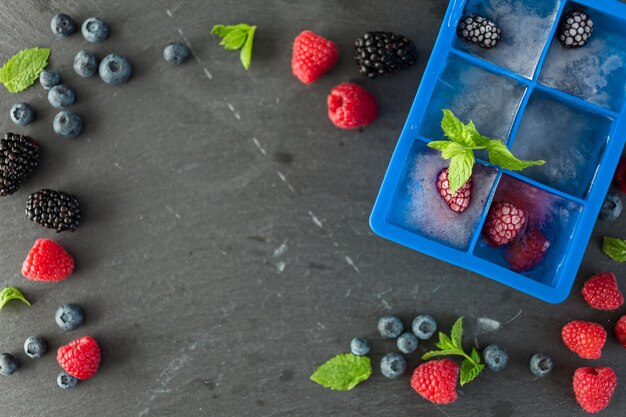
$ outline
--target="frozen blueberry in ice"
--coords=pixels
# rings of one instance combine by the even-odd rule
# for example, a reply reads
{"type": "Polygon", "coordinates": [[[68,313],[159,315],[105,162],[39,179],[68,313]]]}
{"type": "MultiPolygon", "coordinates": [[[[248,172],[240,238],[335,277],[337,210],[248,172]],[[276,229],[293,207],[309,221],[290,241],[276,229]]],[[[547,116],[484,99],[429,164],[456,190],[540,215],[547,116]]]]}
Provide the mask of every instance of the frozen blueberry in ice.
{"type": "Polygon", "coordinates": [[[529,365],[530,370],[534,375],[539,377],[543,377],[551,373],[553,369],[554,365],[553,359],[550,355],[543,353],[536,353],[531,357],[529,365]]]}
{"type": "Polygon", "coordinates": [[[58,326],[63,330],[68,331],[73,330],[83,324],[84,318],[83,310],[80,306],[73,304],[65,304],[60,306],[57,310],[55,314],[55,320],[58,326]]]}
{"type": "Polygon", "coordinates": [[[61,13],[56,15],[51,19],[50,26],[53,32],[56,36],[61,38],[66,37],[72,34],[76,31],[76,26],[75,22],[71,17],[66,14],[61,13]]]}
{"type": "Polygon", "coordinates": [[[413,333],[407,332],[401,335],[397,340],[397,346],[400,352],[407,354],[413,352],[417,349],[418,343],[418,339],[413,333]]]}
{"type": "Polygon", "coordinates": [[[78,379],[68,374],[64,371],[58,374],[57,379],[57,383],[60,388],[65,389],[69,389],[73,388],[77,385],[78,381],[78,379]]]}
{"type": "Polygon", "coordinates": [[[77,136],[81,133],[83,126],[83,122],[81,117],[77,113],[68,110],[64,110],[57,113],[53,120],[53,129],[56,134],[62,137],[73,138],[77,136]]]}
{"type": "Polygon", "coordinates": [[[379,333],[383,338],[390,339],[396,338],[402,334],[404,327],[400,319],[395,316],[388,315],[380,318],[378,322],[377,328],[379,333]]]}
{"type": "Polygon", "coordinates": [[[75,93],[73,89],[63,84],[59,84],[51,88],[48,93],[48,100],[51,105],[56,108],[61,108],[71,106],[75,101],[75,93]]]}
{"type": "Polygon", "coordinates": [[[97,17],[90,17],[84,21],[81,27],[81,31],[85,40],[92,43],[101,42],[105,40],[108,36],[109,32],[109,28],[106,22],[101,19],[97,17]]]}
{"type": "Polygon", "coordinates": [[[93,76],[98,69],[98,64],[96,54],[86,50],[80,50],[75,56],[73,66],[75,73],[82,77],[86,78],[93,76]]]}
{"type": "Polygon", "coordinates": [[[401,376],[405,372],[407,365],[406,359],[401,354],[397,353],[389,353],[382,358],[380,365],[381,373],[386,377],[390,379],[395,379],[401,376]]]}
{"type": "Polygon", "coordinates": [[[126,83],[130,77],[132,72],[132,68],[130,62],[124,57],[117,54],[108,54],[101,62],[99,68],[99,76],[105,83],[115,85],[126,83]]]}
{"type": "Polygon", "coordinates": [[[40,74],[39,79],[40,83],[45,90],[49,90],[56,85],[60,84],[60,76],[58,72],[52,71],[43,70],[40,74]]]}
{"type": "Polygon", "coordinates": [[[599,215],[599,219],[604,220],[613,221],[617,219],[621,213],[622,209],[622,204],[621,200],[619,196],[613,192],[608,192],[606,196],[600,211],[599,215]]]}
{"type": "Polygon", "coordinates": [[[47,342],[43,338],[35,336],[31,336],[26,339],[24,346],[24,350],[27,356],[34,359],[42,357],[46,353],[47,349],[47,342]]]}
{"type": "Polygon", "coordinates": [[[416,337],[422,340],[426,340],[433,336],[433,335],[437,329],[437,325],[433,317],[429,315],[419,315],[415,317],[412,323],[412,330],[416,337]]]}
{"type": "Polygon", "coordinates": [[[10,117],[13,122],[17,125],[22,126],[30,124],[34,119],[34,111],[32,107],[27,103],[17,103],[10,109],[10,117]]]}
{"type": "Polygon", "coordinates": [[[351,353],[357,356],[363,356],[369,353],[370,349],[370,345],[369,341],[363,338],[356,337],[352,339],[350,345],[351,353]]]}
{"type": "Polygon", "coordinates": [[[18,359],[9,353],[2,353],[0,356],[0,375],[7,376],[13,374],[17,369],[19,365],[18,359]]]}
{"type": "Polygon", "coordinates": [[[185,63],[189,59],[190,55],[190,50],[186,44],[180,43],[170,43],[164,48],[163,55],[165,60],[170,63],[175,65],[179,65],[185,63]]]}
{"type": "Polygon", "coordinates": [[[500,371],[506,367],[508,363],[509,357],[507,350],[501,345],[492,344],[486,347],[483,352],[483,359],[486,366],[491,370],[496,372],[500,371]]]}

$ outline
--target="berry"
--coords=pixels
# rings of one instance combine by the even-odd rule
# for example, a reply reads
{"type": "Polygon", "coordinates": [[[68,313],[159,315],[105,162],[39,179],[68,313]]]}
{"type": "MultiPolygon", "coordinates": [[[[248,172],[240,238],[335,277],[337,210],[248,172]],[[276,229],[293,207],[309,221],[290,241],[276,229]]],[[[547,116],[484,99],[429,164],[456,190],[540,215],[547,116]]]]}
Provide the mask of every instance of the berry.
{"type": "Polygon", "coordinates": [[[84,38],[89,42],[95,43],[104,41],[108,36],[109,32],[109,28],[106,22],[97,17],[90,17],[84,21],[81,27],[81,31],[84,38]]]}
{"type": "Polygon", "coordinates": [[[102,81],[106,83],[106,84],[117,85],[126,83],[132,74],[132,68],[130,62],[124,57],[117,54],[108,54],[101,62],[99,68],[99,75],[102,81]]]}
{"type": "Polygon", "coordinates": [[[415,317],[412,323],[412,331],[418,339],[426,340],[433,336],[433,335],[437,329],[437,324],[433,317],[429,315],[419,315],[415,317]]]}
{"type": "Polygon", "coordinates": [[[495,246],[500,246],[505,245],[513,241],[525,224],[526,220],[525,212],[508,202],[501,202],[494,205],[490,208],[485,224],[484,228],[488,241],[495,246]]]}
{"type": "Polygon", "coordinates": [[[8,353],[2,353],[0,356],[0,375],[7,376],[11,375],[16,371],[19,366],[19,362],[16,357],[8,353]]]}
{"type": "Polygon", "coordinates": [[[77,136],[81,133],[83,126],[83,122],[81,117],[76,113],[72,111],[67,110],[63,110],[56,114],[53,120],[53,129],[56,134],[62,137],[73,138],[77,136]]]}
{"type": "Polygon", "coordinates": [[[588,280],[585,283],[582,290],[582,294],[584,298],[591,307],[598,310],[615,310],[624,304],[624,298],[618,287],[615,274],[610,272],[595,274],[588,280]]]}
{"type": "Polygon", "coordinates": [[[72,34],[76,31],[76,25],[74,20],[69,16],[65,14],[57,14],[51,19],[50,26],[52,31],[57,37],[61,38],[66,37],[72,34]]]}
{"type": "Polygon", "coordinates": [[[390,339],[396,338],[401,335],[405,327],[399,318],[395,316],[388,315],[380,318],[378,322],[377,328],[379,333],[383,338],[390,339]]]}
{"type": "Polygon", "coordinates": [[[420,395],[429,401],[438,404],[446,404],[454,402],[457,398],[456,385],[459,373],[459,365],[448,359],[442,360],[433,360],[420,364],[414,371],[411,380],[411,387],[420,395]]]}
{"type": "Polygon", "coordinates": [[[73,388],[77,385],[78,381],[78,379],[70,375],[65,372],[60,372],[57,377],[57,383],[61,389],[69,389],[73,388]]]}
{"type": "Polygon", "coordinates": [[[32,172],[37,166],[39,162],[39,145],[30,137],[12,133],[7,133],[0,141],[0,196],[4,196],[12,194],[19,189],[21,184],[32,172]]]}
{"type": "Polygon", "coordinates": [[[294,41],[292,53],[292,72],[303,84],[310,84],[334,67],[337,62],[339,55],[338,49],[334,42],[316,34],[311,31],[305,30],[298,35],[294,41]]]}
{"type": "Polygon", "coordinates": [[[58,84],[50,89],[48,93],[48,100],[51,105],[56,108],[61,108],[71,106],[75,101],[75,93],[73,89],[67,86],[62,84],[58,84]]]}
{"type": "Polygon", "coordinates": [[[361,74],[371,79],[387,75],[415,64],[418,56],[416,48],[413,42],[404,36],[395,34],[391,32],[374,31],[366,33],[355,41],[354,58],[361,74]]]}
{"type": "Polygon", "coordinates": [[[487,49],[495,47],[500,39],[501,31],[494,22],[482,16],[474,14],[469,14],[461,19],[457,27],[457,33],[458,37],[468,42],[470,42],[487,49]]]}
{"type": "Polygon", "coordinates": [[[30,124],[34,118],[34,111],[32,107],[27,103],[17,103],[11,108],[10,113],[10,117],[13,122],[17,125],[22,126],[30,124]]]}
{"type": "Polygon", "coordinates": [[[616,169],[613,180],[615,184],[619,187],[622,192],[626,193],[626,157],[620,158],[620,160],[616,169]]]}
{"type": "Polygon", "coordinates": [[[472,182],[471,178],[457,190],[454,196],[451,194],[449,181],[448,177],[449,173],[449,168],[444,168],[439,174],[437,180],[437,188],[441,196],[453,212],[461,213],[465,211],[471,202],[472,182]]]}
{"type": "Polygon", "coordinates": [[[24,346],[24,350],[27,356],[34,359],[42,357],[46,353],[47,349],[47,342],[43,338],[35,336],[31,336],[26,339],[24,346]]]}
{"type": "Polygon", "coordinates": [[[594,24],[591,18],[581,10],[571,10],[566,13],[561,22],[558,33],[559,39],[562,45],[567,48],[577,48],[585,45],[591,36],[594,24]]]}
{"type": "Polygon", "coordinates": [[[377,105],[375,97],[368,92],[361,86],[351,83],[342,83],[332,89],[327,99],[328,111],[328,115],[335,126],[344,129],[352,129],[369,125],[377,118],[377,105]]]}
{"type": "Polygon", "coordinates": [[[562,339],[566,346],[573,352],[586,359],[597,359],[601,357],[601,350],[605,343],[607,335],[605,329],[600,325],[596,323],[583,321],[572,321],[564,326],[561,333],[562,339]]]}
{"type": "Polygon", "coordinates": [[[608,192],[606,196],[598,216],[599,219],[604,220],[613,221],[617,219],[621,213],[622,209],[622,204],[621,200],[618,195],[612,192],[608,192]]]}
{"type": "Polygon", "coordinates": [[[398,353],[390,353],[382,357],[380,364],[381,372],[386,378],[395,379],[401,376],[405,372],[407,365],[406,359],[402,355],[398,353]]]}
{"type": "Polygon", "coordinates": [[[619,343],[626,348],[626,315],[623,315],[617,322],[615,328],[615,335],[619,343]]]}
{"type": "Polygon", "coordinates": [[[505,257],[511,269],[516,272],[521,273],[529,271],[539,265],[545,257],[550,247],[551,243],[543,234],[540,230],[534,229],[529,232],[525,233],[520,240],[516,242],[507,249],[505,257]]]}
{"type": "Polygon", "coordinates": [[[60,84],[60,76],[58,72],[43,70],[40,74],[39,79],[40,83],[45,90],[48,90],[57,85],[60,84]]]}
{"type": "Polygon", "coordinates": [[[401,352],[406,354],[414,352],[417,348],[418,344],[418,339],[413,333],[407,332],[399,336],[396,342],[398,348],[401,352]]]}
{"type": "Polygon", "coordinates": [[[64,304],[57,309],[55,313],[55,320],[57,324],[61,329],[65,331],[69,331],[74,330],[84,323],[84,314],[82,309],[80,306],[73,304],[64,304]]]}
{"type": "Polygon", "coordinates": [[[531,357],[529,365],[530,370],[534,375],[538,377],[542,377],[546,376],[552,372],[554,365],[553,359],[550,355],[543,353],[536,353],[531,357]]]}
{"type": "Polygon", "coordinates": [[[73,66],[74,72],[80,76],[85,78],[93,76],[98,68],[98,66],[96,54],[89,51],[84,50],[80,50],[75,56],[73,66]]]}
{"type": "Polygon", "coordinates": [[[95,340],[89,336],[85,336],[74,340],[68,344],[59,348],[57,352],[57,360],[59,364],[68,374],[81,380],[87,379],[93,376],[97,373],[101,358],[100,348],[95,340]]]}
{"type": "Polygon", "coordinates": [[[589,413],[597,413],[606,408],[609,404],[617,385],[617,377],[613,369],[606,367],[583,367],[576,370],[573,377],[573,387],[577,401],[582,408],[589,413]]]}
{"type": "Polygon", "coordinates": [[[26,278],[35,281],[60,281],[66,279],[72,273],[74,266],[73,258],[57,243],[48,239],[38,239],[32,247],[22,265],[22,275],[26,278]]]}
{"type": "Polygon", "coordinates": [[[368,354],[370,350],[370,344],[368,340],[361,338],[356,337],[352,339],[350,345],[351,353],[357,356],[363,356],[368,354]]]}
{"type": "Polygon", "coordinates": [[[164,48],[163,55],[164,59],[168,62],[175,65],[179,65],[185,63],[189,59],[190,55],[190,50],[186,44],[180,43],[170,43],[164,48]]]}
{"type": "Polygon", "coordinates": [[[78,227],[80,220],[80,209],[78,201],[76,197],[70,194],[64,192],[47,189],[43,189],[30,195],[27,202],[26,215],[28,219],[46,228],[55,229],[58,233],[66,230],[73,231],[78,227]]]}
{"type": "Polygon", "coordinates": [[[492,371],[496,372],[500,371],[506,367],[509,360],[509,356],[507,351],[504,347],[500,345],[493,344],[486,347],[483,352],[483,360],[486,366],[492,371]]]}

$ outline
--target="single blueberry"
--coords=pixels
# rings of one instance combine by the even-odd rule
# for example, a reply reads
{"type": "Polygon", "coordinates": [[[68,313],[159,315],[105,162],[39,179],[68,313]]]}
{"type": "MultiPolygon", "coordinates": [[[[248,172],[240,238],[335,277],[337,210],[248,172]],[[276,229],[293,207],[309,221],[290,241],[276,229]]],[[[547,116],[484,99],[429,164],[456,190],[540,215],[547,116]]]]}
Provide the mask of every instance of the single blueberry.
{"type": "Polygon", "coordinates": [[[382,358],[380,365],[381,373],[386,377],[390,379],[395,379],[401,376],[405,372],[407,365],[406,359],[401,354],[397,353],[389,353],[382,358]]]}
{"type": "Polygon", "coordinates": [[[419,315],[412,321],[412,331],[416,337],[422,340],[426,340],[433,336],[433,335],[437,329],[437,324],[433,317],[429,315],[419,315]]]}
{"type": "Polygon", "coordinates": [[[598,217],[603,220],[613,221],[617,219],[621,213],[622,209],[622,204],[621,200],[619,196],[613,192],[608,192],[606,196],[602,206],[598,217]]]}
{"type": "Polygon", "coordinates": [[[83,127],[83,122],[81,117],[76,113],[72,111],[67,110],[59,112],[54,118],[53,121],[53,129],[56,134],[62,137],[71,138],[78,136],[81,132],[83,127]]]}
{"type": "Polygon", "coordinates": [[[32,107],[27,103],[17,103],[11,108],[10,113],[10,117],[13,122],[17,125],[23,126],[29,124],[33,121],[34,117],[34,111],[32,107]]]}
{"type": "Polygon", "coordinates": [[[116,54],[108,54],[101,62],[99,68],[99,76],[105,83],[115,85],[126,83],[130,77],[132,72],[132,68],[130,63],[126,58],[116,54]]]}
{"type": "Polygon", "coordinates": [[[47,342],[43,338],[35,336],[31,336],[26,339],[24,346],[24,350],[27,356],[34,359],[42,357],[46,353],[47,349],[47,342]]]}
{"type": "Polygon", "coordinates": [[[84,320],[84,316],[82,308],[80,306],[73,304],[65,304],[60,306],[57,310],[55,314],[55,319],[58,326],[63,330],[67,331],[74,330],[82,324],[84,320]]]}
{"type": "Polygon", "coordinates": [[[57,383],[61,389],[69,389],[73,388],[77,385],[78,381],[78,379],[70,375],[65,372],[62,372],[58,374],[57,379],[57,383]]]}
{"type": "Polygon", "coordinates": [[[543,353],[536,353],[531,357],[529,366],[531,371],[534,375],[539,377],[543,377],[551,373],[553,369],[554,365],[553,359],[550,355],[543,353]]]}
{"type": "Polygon", "coordinates": [[[81,31],[85,39],[89,42],[101,42],[105,40],[108,36],[109,32],[109,28],[106,22],[97,17],[90,17],[84,21],[81,27],[81,31]]]}
{"type": "Polygon", "coordinates": [[[357,356],[363,356],[369,353],[370,349],[370,345],[369,341],[363,338],[356,337],[352,339],[350,345],[351,353],[357,356]]]}
{"type": "Polygon", "coordinates": [[[40,74],[39,79],[42,86],[46,91],[57,85],[60,84],[60,76],[58,72],[50,71],[43,70],[40,74]]]}
{"type": "Polygon", "coordinates": [[[384,338],[389,339],[396,338],[404,331],[404,327],[401,321],[398,317],[389,315],[388,316],[384,316],[379,319],[377,327],[379,334],[384,338]]]}
{"type": "Polygon", "coordinates": [[[185,63],[189,59],[190,55],[190,50],[186,44],[180,43],[172,43],[167,45],[164,49],[163,54],[165,60],[170,63],[175,65],[179,65],[185,63]]]}
{"type": "Polygon", "coordinates": [[[400,352],[407,354],[413,352],[417,349],[418,343],[418,339],[413,333],[407,332],[401,335],[397,340],[397,346],[400,352]]]}
{"type": "Polygon", "coordinates": [[[73,68],[76,74],[80,76],[85,78],[93,76],[98,69],[98,64],[96,54],[89,51],[81,50],[76,54],[74,59],[73,68]]]}
{"type": "Polygon", "coordinates": [[[50,26],[53,32],[56,36],[61,38],[66,37],[72,34],[76,31],[76,25],[74,20],[69,16],[65,14],[57,14],[51,19],[50,26]]]}
{"type": "Polygon", "coordinates": [[[48,100],[51,105],[56,108],[61,108],[71,106],[75,101],[75,93],[73,89],[63,84],[59,84],[51,88],[48,93],[48,100]]]}
{"type": "Polygon", "coordinates": [[[491,370],[496,372],[500,371],[506,367],[508,363],[509,358],[507,350],[501,345],[492,344],[486,347],[483,352],[483,359],[486,366],[491,370]]]}
{"type": "Polygon", "coordinates": [[[8,353],[2,353],[0,356],[0,375],[7,376],[12,374],[18,369],[19,363],[17,359],[12,355],[8,353]]]}

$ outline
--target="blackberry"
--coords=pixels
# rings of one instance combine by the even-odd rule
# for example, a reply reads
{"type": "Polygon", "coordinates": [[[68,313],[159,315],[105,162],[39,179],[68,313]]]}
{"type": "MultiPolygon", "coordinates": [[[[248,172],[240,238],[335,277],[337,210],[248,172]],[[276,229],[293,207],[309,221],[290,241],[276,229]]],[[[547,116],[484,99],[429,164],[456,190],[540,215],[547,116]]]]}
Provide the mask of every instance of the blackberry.
{"type": "Polygon", "coordinates": [[[567,48],[577,48],[585,45],[591,36],[594,24],[591,18],[585,13],[583,11],[574,9],[567,12],[561,22],[559,29],[559,39],[562,45],[567,48]]]}
{"type": "Polygon", "coordinates": [[[64,192],[47,189],[43,189],[30,195],[27,202],[26,211],[27,218],[40,225],[61,232],[66,230],[73,231],[78,227],[80,220],[80,209],[78,201],[76,197],[64,192]]]}
{"type": "Polygon", "coordinates": [[[417,62],[417,51],[413,42],[406,37],[389,32],[376,31],[366,33],[355,41],[354,58],[361,74],[369,78],[373,79],[379,76],[385,76],[396,71],[407,68],[417,62]]]}
{"type": "Polygon", "coordinates": [[[0,141],[0,196],[4,196],[12,194],[17,191],[20,185],[31,173],[37,167],[39,160],[39,145],[30,137],[12,133],[7,133],[0,141]]]}
{"type": "Polygon", "coordinates": [[[461,19],[457,27],[457,35],[464,40],[476,44],[481,47],[487,49],[495,47],[500,39],[501,31],[494,22],[482,16],[474,14],[469,14],[461,19]]]}

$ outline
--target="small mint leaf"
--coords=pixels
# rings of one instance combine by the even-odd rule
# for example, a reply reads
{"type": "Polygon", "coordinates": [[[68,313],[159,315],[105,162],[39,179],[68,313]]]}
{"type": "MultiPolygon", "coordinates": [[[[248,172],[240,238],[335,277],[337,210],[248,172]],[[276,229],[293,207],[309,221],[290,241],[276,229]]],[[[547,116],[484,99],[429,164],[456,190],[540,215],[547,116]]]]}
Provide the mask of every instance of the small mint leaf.
{"type": "Polygon", "coordinates": [[[240,54],[240,59],[243,66],[245,70],[249,69],[251,63],[253,44],[254,37],[256,29],[256,26],[252,26],[249,30],[246,39],[245,43],[242,48],[240,54]]]}
{"type": "Polygon", "coordinates": [[[30,306],[30,303],[25,297],[19,289],[12,287],[7,287],[0,291],[0,309],[2,309],[6,303],[12,300],[19,300],[25,303],[30,306]]]}
{"type": "Polygon", "coordinates": [[[471,119],[466,125],[466,127],[477,146],[487,146],[488,143],[491,139],[481,135],[477,130],[475,125],[471,119]]]}
{"type": "Polygon", "coordinates": [[[436,344],[437,347],[442,350],[446,350],[455,349],[455,347],[451,340],[449,336],[442,332],[439,332],[439,340],[436,344]]]}
{"type": "Polygon", "coordinates": [[[452,327],[451,332],[451,339],[454,346],[462,350],[462,332],[463,318],[461,315],[455,322],[452,327]]]}
{"type": "Polygon", "coordinates": [[[0,80],[5,86],[9,92],[18,93],[30,87],[38,78],[41,71],[46,67],[50,53],[50,48],[31,48],[20,51],[9,59],[0,69],[0,80]]]}
{"type": "Polygon", "coordinates": [[[492,164],[497,165],[505,169],[514,170],[522,170],[531,166],[538,165],[542,165],[546,162],[542,160],[532,161],[518,160],[500,140],[490,140],[487,145],[488,149],[489,159],[492,164]]]}
{"type": "Polygon", "coordinates": [[[468,152],[472,153],[470,152],[472,151],[467,151],[463,146],[463,145],[453,142],[449,142],[449,146],[442,150],[442,158],[447,160],[452,158],[455,157],[464,155],[468,152]]]}
{"type": "Polygon", "coordinates": [[[459,353],[457,349],[443,349],[445,350],[431,351],[426,353],[420,357],[424,360],[426,360],[439,356],[447,356],[458,355],[459,353]]]}
{"type": "Polygon", "coordinates": [[[475,144],[469,131],[465,125],[448,109],[443,110],[444,115],[442,119],[441,126],[445,136],[451,140],[462,145],[471,147],[476,145],[475,144]]]}
{"type": "Polygon", "coordinates": [[[626,262],[626,240],[604,236],[603,240],[602,249],[603,253],[612,259],[617,262],[626,262]]]}
{"type": "Polygon", "coordinates": [[[448,140],[443,140],[441,141],[433,141],[428,143],[427,146],[433,149],[439,150],[442,151],[449,147],[452,143],[453,145],[455,143],[448,140]]]}
{"type": "Polygon", "coordinates": [[[484,368],[484,365],[480,364],[475,364],[466,359],[461,363],[460,374],[460,382],[461,386],[463,386],[477,377],[484,368]]]}
{"type": "Polygon", "coordinates": [[[239,24],[235,25],[215,25],[212,29],[211,33],[221,37],[220,45],[224,47],[227,50],[240,50],[240,59],[243,66],[246,70],[250,68],[252,53],[252,48],[256,26],[252,26],[245,24],[239,24]]]}
{"type": "Polygon", "coordinates": [[[474,154],[470,149],[452,157],[451,158],[448,177],[449,177],[450,192],[453,195],[468,181],[472,174],[472,170],[474,163],[474,154]]]}
{"type": "Polygon", "coordinates": [[[356,356],[352,354],[340,354],[330,359],[322,365],[311,375],[310,379],[319,384],[330,389],[343,391],[352,389],[361,382],[366,380],[370,377],[372,369],[370,359],[365,356],[356,356]]]}
{"type": "Polygon", "coordinates": [[[475,348],[472,348],[471,355],[470,355],[473,361],[477,364],[478,364],[481,362],[481,358],[479,353],[478,352],[475,348]]]}

